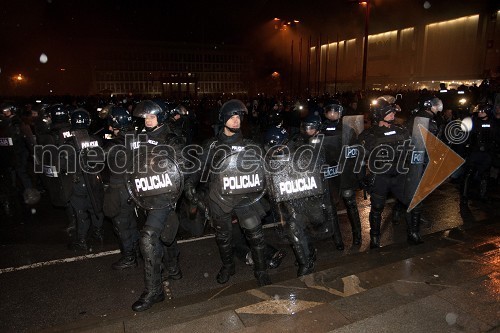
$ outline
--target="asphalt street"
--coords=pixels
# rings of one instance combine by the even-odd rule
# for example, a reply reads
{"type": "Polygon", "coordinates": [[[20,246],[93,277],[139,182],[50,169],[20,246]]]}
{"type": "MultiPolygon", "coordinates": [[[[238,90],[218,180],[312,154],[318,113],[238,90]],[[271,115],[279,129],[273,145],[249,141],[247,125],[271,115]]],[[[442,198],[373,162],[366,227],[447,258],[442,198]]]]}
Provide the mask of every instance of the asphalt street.
{"type": "MultiPolygon", "coordinates": [[[[118,246],[109,221],[106,222],[104,243],[94,242],[91,253],[86,256],[67,249],[69,238],[65,231],[66,223],[64,211],[50,206],[46,197],[41,202],[15,217],[1,216],[0,224],[0,332],[18,332],[37,331],[86,319],[96,319],[120,315],[134,315],[130,307],[143,291],[143,279],[142,262],[138,267],[121,271],[111,270],[111,264],[119,258],[118,246]],[[32,215],[31,208],[37,209],[32,215]]],[[[176,307],[224,295],[228,295],[256,287],[251,267],[236,259],[236,275],[224,286],[217,284],[215,277],[220,267],[220,260],[212,231],[208,227],[206,237],[190,238],[187,233],[181,231],[180,248],[181,252],[180,263],[184,278],[168,283],[169,297],[161,306],[176,307]]],[[[459,209],[457,186],[450,183],[444,183],[424,201],[424,220],[422,230],[423,235],[441,233],[444,238],[448,230],[468,224],[478,224],[484,221],[498,220],[500,209],[494,202],[499,202],[498,187],[491,193],[492,201],[488,203],[472,201],[467,209],[459,209]]],[[[333,267],[359,253],[369,253],[368,221],[369,203],[359,192],[358,200],[363,230],[363,241],[361,246],[351,246],[352,241],[349,223],[343,207],[339,207],[340,224],[346,249],[341,252],[337,251],[331,239],[316,240],[315,245],[318,250],[317,270],[333,267]]],[[[283,238],[278,227],[269,224],[265,230],[266,240],[276,247],[286,249],[288,254],[279,268],[270,271],[274,283],[295,277],[296,269],[292,250],[283,238]]],[[[393,201],[385,209],[382,230],[382,245],[397,243],[406,244],[406,227],[404,223],[395,226],[390,220],[393,201]]],[[[385,252],[383,248],[375,251],[385,252]]]]}

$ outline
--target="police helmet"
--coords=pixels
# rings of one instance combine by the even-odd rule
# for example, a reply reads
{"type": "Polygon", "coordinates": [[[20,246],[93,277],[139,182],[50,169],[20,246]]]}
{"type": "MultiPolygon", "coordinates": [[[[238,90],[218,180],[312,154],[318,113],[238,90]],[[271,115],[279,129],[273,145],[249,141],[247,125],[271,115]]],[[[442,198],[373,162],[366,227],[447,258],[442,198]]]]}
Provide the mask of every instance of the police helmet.
{"type": "Polygon", "coordinates": [[[271,148],[278,145],[285,145],[288,139],[288,132],[283,128],[274,126],[274,127],[269,128],[265,134],[264,139],[264,144],[271,148]]]}
{"type": "Polygon", "coordinates": [[[128,111],[124,107],[120,106],[113,106],[110,108],[109,119],[109,125],[113,128],[121,130],[131,130],[133,123],[132,117],[128,111]]]}
{"type": "Polygon", "coordinates": [[[429,99],[428,99],[423,102],[423,105],[425,109],[431,109],[432,107],[436,107],[436,111],[440,113],[443,109],[443,105],[442,100],[436,97],[434,97],[429,99]]]}
{"type": "Polygon", "coordinates": [[[491,116],[493,114],[494,106],[489,103],[480,103],[474,107],[473,112],[475,114],[481,113],[485,113],[489,116],[491,116]]]}
{"type": "Polygon", "coordinates": [[[283,122],[283,117],[281,113],[277,110],[273,110],[269,113],[268,118],[268,125],[271,126],[277,126],[282,124],[283,122]]]}
{"type": "Polygon", "coordinates": [[[15,114],[17,108],[16,108],[14,104],[10,103],[6,102],[8,103],[2,103],[0,107],[1,111],[4,112],[9,112],[9,111],[13,114],[15,114]]]}
{"type": "Polygon", "coordinates": [[[170,109],[169,114],[172,118],[176,116],[177,115],[184,116],[188,115],[189,112],[188,111],[183,105],[180,104],[175,107],[170,109]]]}
{"type": "Polygon", "coordinates": [[[321,124],[321,118],[317,112],[314,112],[314,113],[307,116],[301,123],[301,130],[303,131],[307,131],[312,129],[316,130],[320,130],[321,124]]]}
{"type": "Polygon", "coordinates": [[[377,121],[380,121],[384,119],[388,114],[397,112],[398,110],[394,103],[395,99],[385,98],[389,95],[379,96],[375,101],[373,101],[370,106],[370,110],[372,111],[373,118],[377,121]]]}
{"type": "Polygon", "coordinates": [[[103,119],[107,119],[109,117],[111,109],[114,105],[113,104],[109,104],[101,108],[98,108],[98,114],[99,118],[103,119]]]}
{"type": "Polygon", "coordinates": [[[160,98],[157,97],[152,99],[152,101],[158,105],[162,110],[164,114],[168,113],[168,112],[170,108],[166,101],[160,98]]]}
{"type": "Polygon", "coordinates": [[[221,121],[224,125],[232,116],[237,115],[240,117],[240,120],[244,120],[243,119],[244,114],[248,112],[247,108],[243,102],[237,99],[231,99],[224,103],[221,107],[219,111],[219,121],[221,121]]]}
{"type": "Polygon", "coordinates": [[[39,116],[43,116],[43,115],[47,114],[47,110],[50,106],[49,104],[45,103],[39,103],[34,106],[36,107],[33,107],[33,111],[37,111],[39,116]]]}
{"type": "Polygon", "coordinates": [[[344,109],[339,100],[330,100],[325,103],[324,110],[325,113],[333,111],[336,112],[338,112],[340,117],[341,117],[344,109]]]}
{"type": "Polygon", "coordinates": [[[56,124],[69,123],[69,108],[66,106],[62,104],[54,104],[47,108],[47,113],[50,114],[52,124],[56,124]]]}
{"type": "Polygon", "coordinates": [[[90,115],[86,110],[82,108],[77,108],[71,115],[71,128],[74,129],[88,129],[88,126],[89,128],[91,122],[90,115]]]}
{"type": "Polygon", "coordinates": [[[166,116],[165,115],[165,111],[156,103],[151,100],[145,100],[140,102],[136,105],[136,106],[133,112],[133,116],[135,117],[142,118],[146,118],[147,115],[155,115],[157,118],[158,124],[162,124],[165,120],[166,116]]]}

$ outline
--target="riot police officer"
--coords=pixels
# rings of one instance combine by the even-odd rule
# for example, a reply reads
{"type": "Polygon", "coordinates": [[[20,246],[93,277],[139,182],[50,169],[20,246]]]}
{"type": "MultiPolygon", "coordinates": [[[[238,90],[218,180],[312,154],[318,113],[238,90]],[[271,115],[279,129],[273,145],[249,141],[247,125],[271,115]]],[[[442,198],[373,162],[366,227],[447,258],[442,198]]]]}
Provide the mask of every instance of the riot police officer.
{"type": "Polygon", "coordinates": [[[29,145],[27,140],[32,141],[32,137],[28,138],[24,132],[23,134],[23,124],[16,112],[17,109],[13,103],[5,103],[1,105],[2,120],[3,125],[7,132],[5,138],[10,146],[13,148],[12,153],[13,160],[5,161],[8,163],[12,163],[12,169],[16,178],[18,179],[23,188],[25,196],[33,188],[31,179],[27,171],[28,158],[30,153],[28,149],[29,145]]]}
{"type": "Polygon", "coordinates": [[[324,142],[325,147],[326,161],[328,165],[333,167],[342,165],[342,172],[339,174],[334,174],[329,179],[330,192],[338,191],[345,205],[352,230],[353,245],[361,245],[361,226],[358,208],[355,196],[355,191],[358,187],[358,180],[354,172],[354,160],[357,156],[350,147],[356,143],[357,139],[357,134],[361,132],[363,124],[363,116],[352,116],[342,119],[344,109],[339,100],[329,100],[324,107],[324,114],[326,119],[323,121],[321,133],[325,135],[324,142]],[[359,118],[359,121],[353,121],[352,124],[359,124],[358,133],[350,125],[345,119],[359,118]]]}
{"type": "Polygon", "coordinates": [[[288,134],[284,128],[272,127],[264,134],[264,147],[266,151],[266,160],[268,167],[268,185],[273,217],[275,222],[283,224],[287,238],[291,245],[298,265],[297,277],[313,273],[316,256],[316,252],[309,234],[308,228],[311,223],[308,214],[303,213],[304,202],[309,202],[311,195],[322,195],[322,190],[320,186],[322,179],[321,171],[319,166],[311,164],[306,173],[299,173],[297,165],[301,162],[292,157],[296,151],[287,146],[288,134]]]}
{"type": "Polygon", "coordinates": [[[500,131],[494,118],[492,105],[488,103],[479,103],[474,109],[472,120],[472,127],[466,148],[467,152],[465,167],[465,175],[461,185],[460,198],[460,205],[466,206],[471,195],[471,188],[474,181],[479,182],[479,198],[484,201],[487,200],[487,193],[489,176],[494,156],[499,153],[500,137],[500,131]]]}
{"type": "MultiPolygon", "coordinates": [[[[304,211],[311,217],[315,236],[321,238],[328,236],[332,236],[334,242],[337,250],[342,251],[345,249],[340,230],[336,206],[332,204],[331,195],[328,185],[323,177],[323,193],[310,198],[304,202],[304,211]]],[[[320,134],[321,124],[321,117],[316,112],[306,117],[300,124],[300,133],[291,138],[290,145],[292,150],[305,149],[311,152],[311,160],[322,166],[326,165],[325,152],[321,142],[324,136],[320,134]]]]}
{"type": "Polygon", "coordinates": [[[102,211],[103,193],[103,185],[99,174],[104,164],[95,162],[100,160],[103,161],[102,150],[102,143],[95,137],[89,136],[88,129],[91,122],[89,113],[84,109],[80,108],[71,113],[71,136],[65,142],[73,148],[68,155],[71,163],[75,163],[73,170],[73,187],[70,199],[70,203],[76,216],[77,227],[76,228],[76,237],[75,241],[71,243],[69,247],[74,250],[88,251],[87,237],[91,224],[93,227],[93,237],[102,243],[103,239],[102,229],[104,216],[102,211]],[[92,156],[97,156],[94,162],[92,156]],[[93,151],[92,155],[89,151],[93,151]]]}
{"type": "MultiPolygon", "coordinates": [[[[152,307],[155,303],[163,301],[165,297],[162,285],[162,270],[167,278],[178,279],[182,278],[182,273],[178,265],[179,250],[176,238],[179,222],[174,210],[178,196],[161,195],[153,195],[154,203],[151,207],[143,207],[148,210],[145,224],[140,234],[140,246],[142,255],[144,259],[144,269],[145,289],[139,298],[132,306],[133,311],[143,311],[152,307]]],[[[147,155],[151,157],[151,162],[156,157],[162,154],[176,158],[168,147],[173,147],[175,151],[179,151],[185,141],[173,134],[165,124],[166,112],[156,103],[150,100],[146,100],[139,103],[134,110],[134,117],[145,118],[145,137],[140,138],[140,145],[147,148],[147,155]]]]}
{"type": "Polygon", "coordinates": [[[202,177],[208,175],[210,180],[208,197],[210,214],[216,233],[216,241],[219,249],[222,265],[217,276],[217,282],[221,284],[227,283],[231,276],[235,274],[235,265],[233,260],[231,215],[235,214],[249,242],[254,263],[254,274],[260,287],[271,283],[267,271],[265,255],[265,244],[261,221],[266,212],[258,199],[263,190],[264,175],[248,170],[230,169],[227,165],[234,157],[238,164],[243,157],[241,152],[259,155],[257,146],[250,140],[244,139],[241,132],[241,123],[244,114],[248,112],[244,103],[239,100],[233,99],[224,103],[219,110],[219,120],[224,126],[217,136],[204,143],[202,154],[198,157],[203,170],[194,173],[186,180],[185,189],[185,195],[191,201],[196,201],[196,186],[202,177]],[[222,165],[227,167],[224,172],[217,171],[215,168],[222,165]],[[237,190],[236,183],[241,184],[237,190]],[[246,186],[241,186],[244,181],[246,186]]]}
{"type": "Polygon", "coordinates": [[[14,118],[14,112],[15,108],[13,104],[9,103],[3,103],[0,107],[1,108],[0,121],[0,150],[2,158],[2,162],[0,164],[0,198],[1,199],[4,212],[9,216],[13,215],[12,205],[18,202],[15,198],[17,195],[16,186],[13,175],[15,171],[16,163],[16,149],[20,140],[20,131],[19,126],[20,122],[18,118],[14,118]]]}
{"type": "Polygon", "coordinates": [[[73,188],[73,175],[67,173],[68,169],[68,161],[63,159],[58,150],[63,148],[64,142],[72,137],[69,110],[64,104],[54,104],[47,107],[45,116],[40,117],[36,125],[37,129],[36,133],[38,146],[43,148],[35,150],[35,156],[38,163],[42,168],[42,181],[48,192],[52,205],[56,207],[64,207],[68,221],[68,225],[65,230],[70,236],[76,229],[76,219],[75,214],[69,201],[73,188]]]}
{"type": "Polygon", "coordinates": [[[433,135],[438,136],[439,127],[437,123],[438,113],[443,111],[443,102],[439,98],[435,97],[431,97],[422,102],[422,107],[416,113],[412,115],[407,125],[407,127],[411,135],[413,130],[413,125],[416,117],[429,118],[429,128],[427,128],[433,135]]]}
{"type": "MultiPolygon", "coordinates": [[[[437,121],[438,115],[443,109],[443,103],[438,97],[427,96],[421,103],[421,107],[413,114],[405,125],[411,136],[413,144],[421,142],[421,146],[419,150],[425,150],[421,137],[420,131],[418,125],[420,124],[435,136],[441,138],[440,131],[437,121]]],[[[410,170],[411,182],[407,182],[407,187],[412,187],[416,188],[418,182],[422,176],[427,162],[427,156],[420,166],[410,165],[411,168],[416,170],[410,170]]],[[[398,200],[393,207],[392,216],[392,222],[399,225],[399,221],[405,216],[405,205],[398,200]]],[[[421,205],[415,208],[414,215],[421,211],[421,205]]],[[[393,100],[389,97],[389,102],[394,102],[393,100]]]]}
{"type": "MultiPolygon", "coordinates": [[[[394,124],[395,114],[399,108],[394,103],[395,98],[389,99],[381,95],[371,107],[375,124],[361,133],[359,139],[365,150],[369,175],[365,177],[364,182],[370,193],[371,208],[369,213],[370,231],[370,248],[380,248],[380,231],[382,219],[382,214],[388,194],[391,193],[406,206],[409,202],[406,191],[406,175],[404,171],[406,148],[411,142],[410,134],[404,127],[394,124]]],[[[420,213],[417,208],[411,210],[411,215],[407,215],[408,230],[407,228],[408,243],[417,244],[422,242],[419,232],[420,222],[420,213]]]]}
{"type": "Polygon", "coordinates": [[[173,108],[169,112],[169,116],[170,116],[168,124],[172,132],[176,133],[177,135],[182,136],[186,139],[186,144],[191,144],[196,134],[195,129],[196,119],[194,113],[190,113],[184,105],[180,104],[173,108]]]}
{"type": "Polygon", "coordinates": [[[137,258],[136,253],[138,250],[139,234],[133,205],[129,201],[130,197],[126,186],[127,176],[127,168],[132,162],[132,146],[135,138],[132,117],[130,113],[124,108],[120,106],[111,106],[108,114],[109,129],[113,134],[113,138],[107,141],[105,149],[107,157],[108,165],[110,171],[109,184],[105,192],[103,210],[105,215],[111,219],[115,232],[119,239],[121,254],[121,258],[116,262],[112,264],[112,269],[119,270],[137,266],[137,258]]]}

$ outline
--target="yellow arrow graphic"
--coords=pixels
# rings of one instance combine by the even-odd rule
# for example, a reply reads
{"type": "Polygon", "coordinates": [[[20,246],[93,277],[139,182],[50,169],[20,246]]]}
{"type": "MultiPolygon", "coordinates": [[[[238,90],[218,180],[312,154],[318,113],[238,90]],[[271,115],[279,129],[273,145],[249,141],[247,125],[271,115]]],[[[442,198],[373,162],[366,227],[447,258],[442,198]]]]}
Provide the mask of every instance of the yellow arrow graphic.
{"type": "Polygon", "coordinates": [[[429,162],[415,192],[407,211],[410,211],[430,194],[435,189],[440,185],[466,161],[456,153],[423,126],[419,124],[419,129],[425,144],[426,150],[429,157],[429,162]]]}

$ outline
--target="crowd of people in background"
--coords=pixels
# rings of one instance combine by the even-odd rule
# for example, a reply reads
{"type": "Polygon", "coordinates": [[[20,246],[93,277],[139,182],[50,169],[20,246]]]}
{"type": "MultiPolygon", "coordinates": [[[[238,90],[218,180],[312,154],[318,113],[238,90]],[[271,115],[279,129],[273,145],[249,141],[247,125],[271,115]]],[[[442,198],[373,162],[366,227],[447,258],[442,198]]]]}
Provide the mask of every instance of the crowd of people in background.
{"type": "MultiPolygon", "coordinates": [[[[199,185],[201,174],[188,176],[177,204],[148,209],[138,216],[131,205],[125,185],[125,180],[104,169],[100,177],[88,179],[89,170],[81,169],[65,182],[57,183],[57,197],[46,177],[57,177],[61,170],[57,167],[37,173],[35,165],[44,164],[44,157],[37,154],[36,146],[72,144],[77,152],[94,145],[103,146],[117,144],[126,132],[136,137],[143,132],[148,140],[139,144],[163,143],[180,148],[192,144],[230,145],[245,149],[252,143],[261,145],[279,160],[285,145],[293,152],[306,144],[314,148],[314,140],[321,135],[334,137],[341,130],[343,117],[354,116],[363,119],[362,129],[349,137],[369,151],[375,149],[381,138],[396,133],[393,141],[382,141],[396,144],[412,135],[412,125],[416,117],[428,118],[430,131],[467,161],[451,177],[450,181],[460,184],[460,197],[462,206],[475,197],[487,203],[488,188],[499,183],[500,155],[500,87],[493,81],[485,80],[481,85],[451,89],[442,84],[439,90],[419,90],[346,92],[301,98],[291,98],[284,96],[243,96],[223,95],[213,99],[207,97],[173,100],[148,96],[55,96],[35,98],[2,98],[0,122],[1,177],[0,182],[1,214],[12,220],[22,220],[42,197],[49,197],[52,205],[66,211],[71,251],[90,252],[89,238],[102,242],[103,222],[112,221],[123,257],[111,267],[119,270],[136,267],[140,255],[150,264],[145,265],[145,291],[133,306],[134,311],[143,311],[164,299],[160,280],[183,278],[178,263],[179,252],[175,241],[179,225],[189,236],[198,237],[207,230],[206,219],[212,222],[223,266],[216,277],[219,284],[227,283],[235,272],[232,253],[253,267],[258,284],[262,286],[271,283],[267,270],[278,266],[287,252],[264,242],[261,223],[286,221],[284,233],[292,246],[299,268],[297,275],[301,276],[314,271],[315,252],[311,230],[303,226],[325,218],[330,224],[317,224],[312,232],[328,234],[340,252],[345,248],[338,224],[337,205],[345,205],[352,228],[352,241],[355,246],[361,243],[361,226],[356,204],[356,193],[363,188],[371,195],[370,228],[370,248],[380,247],[380,218],[389,192],[404,206],[408,205],[398,176],[390,172],[378,177],[342,178],[321,179],[325,184],[323,193],[315,193],[299,204],[295,198],[259,198],[244,209],[237,204],[214,199],[213,185],[199,185]],[[456,120],[462,121],[470,117],[470,127],[465,121],[463,130],[471,132],[470,139],[459,143],[447,139],[447,125],[456,120]],[[110,192],[117,203],[117,212],[109,213],[110,192]],[[299,217],[302,208],[310,212],[311,217],[299,217]],[[315,207],[322,207],[323,217],[317,216],[315,207]],[[62,191],[68,194],[61,199],[62,191]]],[[[408,216],[408,242],[415,245],[422,242],[419,232],[421,206],[408,216]]],[[[329,154],[337,148],[334,143],[318,152],[331,167],[340,157],[329,154]]],[[[201,156],[206,159],[217,158],[213,156],[201,156]]]]}

